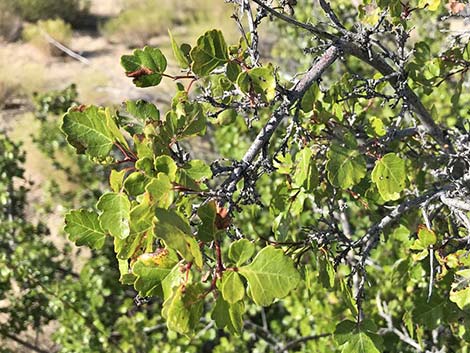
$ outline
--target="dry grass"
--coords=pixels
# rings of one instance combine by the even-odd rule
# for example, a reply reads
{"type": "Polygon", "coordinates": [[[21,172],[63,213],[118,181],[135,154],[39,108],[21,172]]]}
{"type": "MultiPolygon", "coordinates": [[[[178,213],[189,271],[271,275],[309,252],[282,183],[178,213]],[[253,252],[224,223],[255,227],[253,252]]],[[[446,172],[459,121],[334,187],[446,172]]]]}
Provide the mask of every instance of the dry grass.
{"type": "MultiPolygon", "coordinates": [[[[112,42],[117,43],[122,43],[130,47],[139,47],[147,44],[152,37],[166,35],[168,29],[177,32],[184,33],[185,39],[192,41],[194,39],[205,30],[217,27],[223,30],[227,29],[227,23],[231,13],[231,6],[220,1],[215,2],[211,0],[195,0],[191,1],[183,0],[165,0],[161,1],[147,0],[132,0],[127,2],[119,15],[103,25],[102,31],[106,38],[112,42]],[[207,23],[210,23],[212,28],[207,28],[207,23]]],[[[233,32],[231,29],[226,32],[233,32]]]]}
{"type": "Polygon", "coordinates": [[[29,45],[25,45],[19,54],[18,47],[16,44],[8,44],[0,47],[0,107],[13,98],[28,96],[34,92],[45,88],[44,81],[44,67],[40,63],[40,55],[36,55],[35,50],[29,45]]]}
{"type": "Polygon", "coordinates": [[[32,44],[47,55],[60,56],[64,54],[64,53],[50,43],[46,38],[47,35],[51,37],[65,46],[69,46],[72,36],[72,30],[71,25],[66,23],[61,19],[55,19],[51,20],[41,20],[34,24],[26,24],[23,30],[23,39],[32,44]]]}

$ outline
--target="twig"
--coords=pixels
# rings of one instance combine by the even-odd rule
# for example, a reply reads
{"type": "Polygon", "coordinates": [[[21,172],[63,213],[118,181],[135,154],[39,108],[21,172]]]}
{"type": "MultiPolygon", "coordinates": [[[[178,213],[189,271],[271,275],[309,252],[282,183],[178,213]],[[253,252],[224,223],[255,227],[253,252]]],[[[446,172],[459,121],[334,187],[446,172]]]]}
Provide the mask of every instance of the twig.
{"type": "Polygon", "coordinates": [[[381,233],[383,229],[397,220],[402,215],[406,212],[412,209],[420,206],[425,203],[431,202],[431,201],[449,191],[457,189],[461,183],[466,182],[470,180],[470,175],[465,175],[454,182],[446,184],[437,189],[431,190],[422,195],[412,199],[408,200],[397,206],[387,215],[378,222],[373,225],[365,235],[351,245],[351,249],[359,246],[363,246],[362,259],[362,264],[369,257],[370,251],[374,248],[378,241],[381,233]]]}
{"type": "Polygon", "coordinates": [[[50,351],[46,350],[44,350],[20,338],[16,336],[5,332],[1,332],[0,335],[8,338],[25,347],[35,352],[40,353],[50,353],[50,351]]]}
{"type": "Polygon", "coordinates": [[[280,350],[276,351],[280,353],[284,352],[288,352],[289,350],[294,348],[303,343],[313,340],[317,340],[321,338],[328,337],[333,335],[333,333],[324,333],[322,334],[312,335],[301,337],[297,339],[287,342],[280,350]]]}
{"type": "MultiPolygon", "coordinates": [[[[432,244],[431,244],[428,249],[429,253],[430,271],[430,275],[428,289],[427,301],[429,302],[431,298],[434,282],[434,248],[432,244]]],[[[426,210],[427,206],[427,202],[426,202],[421,209],[425,223],[426,226],[428,230],[432,231],[432,226],[430,221],[426,210]]]]}
{"type": "Polygon", "coordinates": [[[52,37],[45,31],[41,29],[41,33],[46,40],[47,41],[51,44],[71,57],[81,62],[86,65],[90,65],[90,61],[86,58],[76,53],[69,48],[59,42],[52,37]]]}
{"type": "Polygon", "coordinates": [[[384,333],[391,332],[395,334],[400,340],[414,348],[418,352],[424,352],[419,343],[412,339],[409,335],[406,329],[402,328],[402,331],[399,330],[394,326],[392,317],[390,313],[386,304],[382,302],[380,296],[380,292],[378,292],[376,298],[376,302],[378,310],[379,315],[384,319],[388,327],[380,330],[378,330],[384,333]]]}
{"type": "Polygon", "coordinates": [[[457,208],[466,211],[470,211],[470,203],[460,199],[447,197],[443,194],[440,198],[440,199],[444,204],[452,208],[457,208]]]}
{"type": "Polygon", "coordinates": [[[262,149],[269,141],[274,132],[288,113],[290,107],[294,104],[296,100],[303,96],[307,89],[320,78],[324,71],[335,62],[339,55],[339,51],[337,47],[332,44],[325,52],[312,66],[303,78],[299,81],[289,93],[288,97],[274,113],[267,123],[258,134],[252,144],[248,149],[241,161],[240,165],[233,171],[231,175],[223,184],[225,191],[229,194],[233,193],[236,189],[236,185],[243,176],[244,172],[249,168],[251,164],[262,149]]]}
{"type": "Polygon", "coordinates": [[[438,127],[430,113],[424,106],[419,98],[411,89],[408,85],[400,80],[401,75],[394,75],[396,72],[387,62],[385,58],[376,53],[369,47],[363,48],[364,44],[356,39],[361,37],[351,33],[345,38],[320,30],[312,25],[300,22],[279,12],[264,4],[262,0],[252,0],[272,15],[286,22],[306,30],[322,39],[333,41],[338,48],[345,53],[352,55],[356,57],[374,68],[383,75],[389,77],[388,81],[396,91],[401,93],[416,114],[421,123],[425,128],[427,132],[444,150],[453,153],[454,149],[451,143],[444,135],[443,131],[438,127]]]}

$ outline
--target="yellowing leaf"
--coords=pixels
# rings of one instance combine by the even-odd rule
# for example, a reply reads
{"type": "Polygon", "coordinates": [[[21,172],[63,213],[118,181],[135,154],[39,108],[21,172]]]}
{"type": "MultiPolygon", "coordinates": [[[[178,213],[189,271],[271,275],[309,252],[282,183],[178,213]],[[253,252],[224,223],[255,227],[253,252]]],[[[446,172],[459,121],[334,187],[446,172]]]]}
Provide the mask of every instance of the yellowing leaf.
{"type": "Polygon", "coordinates": [[[277,298],[283,298],[292,290],[297,286],[300,279],[300,275],[296,269],[293,260],[285,255],[281,249],[277,249],[272,246],[267,246],[259,252],[251,264],[239,268],[239,273],[247,279],[249,287],[249,293],[255,303],[258,305],[266,306],[271,304],[277,298]]]}
{"type": "Polygon", "coordinates": [[[387,154],[377,161],[372,173],[371,178],[374,183],[376,183],[378,190],[381,196],[385,201],[396,200],[400,197],[400,193],[405,187],[405,161],[393,153],[387,154]]]}
{"type": "Polygon", "coordinates": [[[418,7],[423,8],[425,7],[431,11],[436,11],[439,7],[441,3],[441,0],[420,0],[418,6],[418,7]]]}

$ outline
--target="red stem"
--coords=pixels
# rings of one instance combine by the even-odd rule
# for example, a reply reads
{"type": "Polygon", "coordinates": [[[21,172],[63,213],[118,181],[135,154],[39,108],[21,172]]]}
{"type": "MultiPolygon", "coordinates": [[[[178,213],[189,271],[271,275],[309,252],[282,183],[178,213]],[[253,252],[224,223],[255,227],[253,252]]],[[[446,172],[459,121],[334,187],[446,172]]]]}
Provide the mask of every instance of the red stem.
{"type": "Polygon", "coordinates": [[[114,144],[120,151],[124,156],[125,157],[124,161],[129,162],[134,162],[138,159],[136,155],[131,151],[130,150],[126,150],[119,142],[114,142],[114,144]]]}
{"type": "Polygon", "coordinates": [[[220,245],[219,241],[215,240],[217,241],[214,241],[216,253],[216,259],[217,263],[216,268],[216,273],[218,277],[221,277],[224,270],[224,267],[222,261],[222,257],[220,245]]]}

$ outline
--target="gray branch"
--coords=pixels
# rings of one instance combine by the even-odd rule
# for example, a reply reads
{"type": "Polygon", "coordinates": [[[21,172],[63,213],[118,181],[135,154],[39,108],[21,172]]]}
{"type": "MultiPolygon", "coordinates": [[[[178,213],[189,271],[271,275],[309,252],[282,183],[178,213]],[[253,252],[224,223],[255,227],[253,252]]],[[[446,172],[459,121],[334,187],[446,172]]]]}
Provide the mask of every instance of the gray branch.
{"type": "Polygon", "coordinates": [[[329,47],[321,57],[315,62],[302,79],[298,81],[291,91],[289,92],[288,97],[275,112],[258,134],[253,142],[243,157],[239,166],[233,172],[229,178],[224,182],[223,186],[226,186],[225,191],[232,194],[236,189],[236,185],[242,178],[245,171],[249,168],[251,164],[262,149],[269,141],[271,137],[289,111],[292,106],[298,99],[302,97],[309,87],[319,79],[325,70],[335,62],[339,55],[339,50],[335,45],[329,47]]]}
{"type": "Polygon", "coordinates": [[[293,349],[297,347],[301,344],[309,341],[316,340],[326,337],[333,336],[333,333],[326,333],[322,334],[312,335],[301,337],[299,338],[286,343],[281,349],[276,352],[280,353],[284,352],[288,352],[293,349]]]}
{"type": "Polygon", "coordinates": [[[373,225],[365,235],[355,242],[352,246],[353,248],[359,246],[363,247],[362,258],[362,264],[367,259],[372,249],[374,249],[380,237],[380,235],[384,228],[392,224],[405,213],[424,204],[428,203],[450,191],[457,189],[461,183],[470,181],[470,175],[466,175],[454,182],[446,184],[438,188],[429,191],[420,196],[414,198],[406,201],[397,206],[387,215],[378,222],[373,225]]]}
{"type": "Polygon", "coordinates": [[[455,208],[466,211],[470,211],[470,203],[460,199],[447,197],[443,194],[440,198],[443,203],[447,206],[453,208],[455,208]]]}
{"type": "MultiPolygon", "coordinates": [[[[437,126],[428,110],[424,106],[419,98],[411,89],[407,84],[403,84],[400,80],[400,75],[394,75],[397,73],[387,62],[383,57],[376,53],[370,48],[363,48],[364,43],[361,43],[360,38],[356,33],[349,32],[347,38],[338,36],[321,30],[310,24],[300,22],[275,10],[268,6],[261,0],[252,0],[257,4],[272,15],[286,22],[308,31],[321,39],[333,41],[338,48],[344,53],[352,55],[376,69],[384,76],[388,76],[388,81],[395,90],[401,93],[415,113],[428,134],[446,151],[453,152],[454,150],[451,143],[444,135],[442,130],[437,126]]],[[[331,17],[331,11],[329,14],[331,19],[336,21],[337,19],[331,17]]]]}

